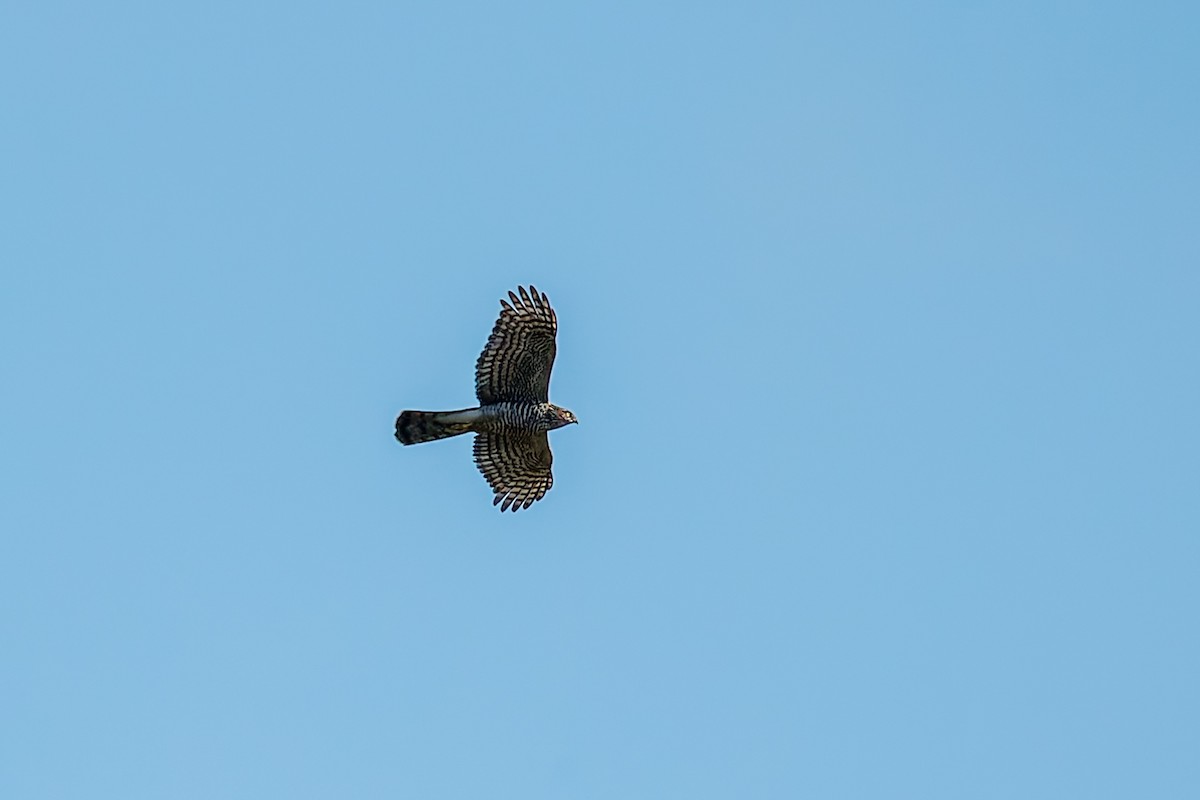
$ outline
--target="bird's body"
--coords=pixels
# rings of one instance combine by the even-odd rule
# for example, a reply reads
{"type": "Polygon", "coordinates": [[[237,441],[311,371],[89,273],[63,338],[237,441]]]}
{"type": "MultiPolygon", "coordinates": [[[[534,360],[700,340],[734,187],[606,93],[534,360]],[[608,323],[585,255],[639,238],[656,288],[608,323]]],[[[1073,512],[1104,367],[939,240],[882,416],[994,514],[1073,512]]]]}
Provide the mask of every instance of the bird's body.
{"type": "Polygon", "coordinates": [[[437,412],[405,410],[396,420],[395,437],[406,446],[472,432],[477,434],[473,450],[476,463],[495,493],[493,504],[501,504],[502,510],[525,508],[543,497],[553,484],[552,459],[546,432],[578,421],[573,413],[548,402],[548,385],[556,350],[557,319],[546,296],[532,287],[519,287],[519,295],[509,292],[511,303],[501,300],[502,312],[476,364],[476,393],[481,406],[453,411],[437,412]]]}
{"type": "Polygon", "coordinates": [[[442,412],[403,411],[397,421],[397,438],[404,444],[415,444],[468,433],[522,434],[556,429],[572,422],[560,414],[565,410],[548,402],[536,404],[501,402],[473,408],[442,412]]]}

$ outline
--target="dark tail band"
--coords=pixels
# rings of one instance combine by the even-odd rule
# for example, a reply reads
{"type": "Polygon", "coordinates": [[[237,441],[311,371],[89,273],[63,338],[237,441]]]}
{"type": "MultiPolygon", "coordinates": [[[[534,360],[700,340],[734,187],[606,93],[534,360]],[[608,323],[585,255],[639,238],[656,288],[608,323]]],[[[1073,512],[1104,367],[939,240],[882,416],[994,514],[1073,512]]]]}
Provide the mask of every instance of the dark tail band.
{"type": "Polygon", "coordinates": [[[398,441],[405,445],[421,443],[456,436],[470,431],[470,422],[449,421],[464,412],[432,412],[405,410],[397,417],[395,435],[398,441]]]}

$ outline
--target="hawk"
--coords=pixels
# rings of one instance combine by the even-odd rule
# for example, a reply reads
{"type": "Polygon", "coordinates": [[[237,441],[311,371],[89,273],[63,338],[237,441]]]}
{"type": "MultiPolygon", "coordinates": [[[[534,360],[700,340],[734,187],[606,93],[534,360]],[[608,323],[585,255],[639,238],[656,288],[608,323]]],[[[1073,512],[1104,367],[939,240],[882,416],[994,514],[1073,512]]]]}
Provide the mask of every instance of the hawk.
{"type": "Polygon", "coordinates": [[[502,310],[476,364],[475,383],[479,407],[443,412],[404,410],[396,420],[395,436],[404,446],[475,432],[474,461],[494,493],[493,505],[501,505],[501,511],[527,508],[546,494],[553,484],[552,457],[546,432],[578,421],[572,412],[548,402],[549,380],[556,352],[557,319],[546,295],[532,286],[508,293],[509,300],[500,299],[502,310]]]}

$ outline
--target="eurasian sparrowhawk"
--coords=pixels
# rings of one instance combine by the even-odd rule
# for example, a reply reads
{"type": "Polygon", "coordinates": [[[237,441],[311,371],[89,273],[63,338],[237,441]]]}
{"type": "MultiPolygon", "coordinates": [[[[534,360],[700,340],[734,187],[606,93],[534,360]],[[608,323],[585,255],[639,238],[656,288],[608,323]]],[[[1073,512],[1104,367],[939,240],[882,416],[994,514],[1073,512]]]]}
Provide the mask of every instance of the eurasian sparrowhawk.
{"type": "Polygon", "coordinates": [[[543,497],[553,484],[552,457],[546,432],[578,421],[572,412],[548,402],[549,380],[556,352],[557,318],[545,294],[531,287],[519,287],[519,295],[509,291],[509,301],[501,300],[502,311],[477,362],[475,384],[479,407],[445,412],[403,411],[396,420],[395,437],[406,446],[475,431],[474,460],[494,493],[493,505],[500,504],[502,510],[526,508],[543,497]]]}

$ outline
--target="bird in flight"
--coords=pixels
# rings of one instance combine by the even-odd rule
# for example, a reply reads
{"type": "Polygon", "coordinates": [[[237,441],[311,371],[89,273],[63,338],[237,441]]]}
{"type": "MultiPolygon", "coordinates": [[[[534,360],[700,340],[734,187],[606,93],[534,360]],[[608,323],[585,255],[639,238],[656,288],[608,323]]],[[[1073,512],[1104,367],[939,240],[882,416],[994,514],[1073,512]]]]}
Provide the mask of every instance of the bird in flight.
{"type": "Polygon", "coordinates": [[[509,300],[500,299],[502,310],[476,364],[475,383],[479,406],[455,411],[436,412],[404,410],[396,420],[395,436],[404,446],[475,432],[473,451],[475,463],[494,492],[493,505],[500,505],[502,510],[527,508],[543,497],[553,484],[552,457],[546,432],[579,421],[571,411],[548,402],[549,380],[556,352],[557,318],[546,296],[532,286],[508,293],[509,300]]]}

